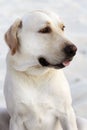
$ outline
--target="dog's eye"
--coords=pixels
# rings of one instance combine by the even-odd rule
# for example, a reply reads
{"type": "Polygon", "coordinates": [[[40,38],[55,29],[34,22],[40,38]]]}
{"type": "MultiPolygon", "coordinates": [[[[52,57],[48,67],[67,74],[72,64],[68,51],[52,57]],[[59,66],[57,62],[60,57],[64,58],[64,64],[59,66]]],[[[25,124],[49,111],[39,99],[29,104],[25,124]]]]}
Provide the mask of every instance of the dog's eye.
{"type": "Polygon", "coordinates": [[[63,32],[65,28],[64,24],[61,28],[61,29],[63,32]]]}
{"type": "Polygon", "coordinates": [[[48,26],[44,28],[40,30],[39,29],[39,33],[50,33],[52,31],[50,27],[48,26]]]}

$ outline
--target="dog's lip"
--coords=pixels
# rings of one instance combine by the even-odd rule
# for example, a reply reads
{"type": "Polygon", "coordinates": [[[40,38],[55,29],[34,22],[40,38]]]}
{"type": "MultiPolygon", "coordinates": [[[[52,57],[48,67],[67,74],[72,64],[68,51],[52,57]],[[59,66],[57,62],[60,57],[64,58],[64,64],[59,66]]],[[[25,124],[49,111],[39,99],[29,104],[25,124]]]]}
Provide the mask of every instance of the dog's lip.
{"type": "Polygon", "coordinates": [[[38,59],[40,64],[44,67],[53,67],[57,69],[59,68],[63,68],[69,65],[72,59],[73,58],[65,58],[64,61],[63,59],[61,63],[55,64],[50,64],[45,58],[41,57],[38,59]]]}
{"type": "Polygon", "coordinates": [[[67,59],[62,62],[62,63],[65,67],[69,65],[72,60],[73,59],[67,59]]]}
{"type": "Polygon", "coordinates": [[[63,68],[69,65],[71,64],[69,63],[73,60],[71,59],[67,59],[63,60],[60,64],[52,65],[56,68],[63,68]]]}

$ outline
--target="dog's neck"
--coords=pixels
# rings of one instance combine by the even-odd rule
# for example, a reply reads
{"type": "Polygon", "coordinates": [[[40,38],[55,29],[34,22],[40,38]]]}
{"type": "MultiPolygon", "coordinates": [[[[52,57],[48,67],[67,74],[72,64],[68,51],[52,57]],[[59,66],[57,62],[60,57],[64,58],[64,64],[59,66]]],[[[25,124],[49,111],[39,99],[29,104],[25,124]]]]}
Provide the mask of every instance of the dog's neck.
{"type": "Polygon", "coordinates": [[[30,67],[24,72],[28,75],[37,76],[39,76],[37,77],[42,76],[49,73],[53,71],[54,70],[49,68],[43,67],[41,67],[37,65],[37,66],[30,67]]]}

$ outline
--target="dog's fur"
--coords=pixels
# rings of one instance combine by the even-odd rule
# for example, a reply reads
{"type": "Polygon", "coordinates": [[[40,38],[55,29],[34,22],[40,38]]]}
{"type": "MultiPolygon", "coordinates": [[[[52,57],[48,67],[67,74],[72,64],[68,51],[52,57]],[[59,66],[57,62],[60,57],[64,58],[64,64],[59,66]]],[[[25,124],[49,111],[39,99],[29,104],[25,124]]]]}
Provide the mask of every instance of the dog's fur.
{"type": "MultiPolygon", "coordinates": [[[[72,107],[72,101],[69,86],[61,68],[67,65],[66,54],[65,56],[64,48],[69,45],[72,45],[72,43],[64,37],[64,26],[63,24],[57,15],[51,12],[41,11],[34,11],[25,16],[20,20],[20,19],[16,20],[14,23],[6,33],[5,35],[5,39],[10,49],[10,50],[7,56],[7,71],[5,83],[5,89],[4,89],[7,106],[8,111],[11,118],[10,123],[10,130],[62,130],[60,129],[67,130],[77,130],[76,118],[72,107]]],[[[68,59],[69,60],[71,60],[73,56],[68,59]]]]}
{"type": "MultiPolygon", "coordinates": [[[[10,125],[9,121],[10,123],[10,117],[6,109],[4,108],[0,108],[0,130],[9,130],[9,123],[10,125]]],[[[76,120],[77,120],[77,124],[78,130],[87,130],[87,120],[80,117],[77,117],[76,120]]]]}

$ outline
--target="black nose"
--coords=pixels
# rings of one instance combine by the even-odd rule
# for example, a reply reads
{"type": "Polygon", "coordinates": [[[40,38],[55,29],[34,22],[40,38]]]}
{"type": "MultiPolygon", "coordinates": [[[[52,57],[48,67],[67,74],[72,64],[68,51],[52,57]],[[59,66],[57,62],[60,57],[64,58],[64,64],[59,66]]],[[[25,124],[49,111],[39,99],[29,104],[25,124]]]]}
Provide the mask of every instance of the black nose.
{"type": "Polygon", "coordinates": [[[68,56],[74,56],[76,54],[77,48],[76,46],[72,44],[73,45],[67,45],[64,49],[65,54],[68,56]]]}

